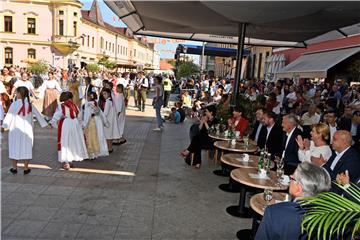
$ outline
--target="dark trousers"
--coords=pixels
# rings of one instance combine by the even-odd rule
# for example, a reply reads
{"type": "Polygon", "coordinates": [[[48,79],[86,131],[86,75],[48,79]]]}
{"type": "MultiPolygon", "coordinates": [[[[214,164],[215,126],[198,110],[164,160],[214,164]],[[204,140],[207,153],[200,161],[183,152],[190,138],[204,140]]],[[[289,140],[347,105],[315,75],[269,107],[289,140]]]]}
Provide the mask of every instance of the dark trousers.
{"type": "Polygon", "coordinates": [[[168,104],[170,96],[171,91],[164,91],[164,103],[163,107],[168,107],[168,104]]]}
{"type": "Polygon", "coordinates": [[[194,136],[188,148],[187,149],[189,152],[194,154],[193,161],[193,165],[200,164],[201,164],[201,150],[204,149],[209,149],[213,148],[213,139],[212,139],[206,134],[199,133],[198,135],[194,136]]]}

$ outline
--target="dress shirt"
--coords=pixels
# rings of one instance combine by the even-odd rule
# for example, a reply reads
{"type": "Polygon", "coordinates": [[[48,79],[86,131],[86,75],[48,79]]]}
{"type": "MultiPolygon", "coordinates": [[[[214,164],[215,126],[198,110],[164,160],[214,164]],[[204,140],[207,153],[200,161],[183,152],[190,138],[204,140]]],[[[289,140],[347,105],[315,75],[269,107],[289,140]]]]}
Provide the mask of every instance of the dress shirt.
{"type": "Polygon", "coordinates": [[[267,130],[266,143],[269,136],[271,130],[275,124],[275,123],[269,127],[267,127],[267,130]]]}
{"type": "Polygon", "coordinates": [[[335,157],[330,167],[332,171],[333,170],[334,170],[335,167],[338,162],[342,156],[350,147],[350,146],[346,148],[346,149],[339,153],[337,152],[335,152],[337,156],[335,157]]]}
{"type": "Polygon", "coordinates": [[[334,127],[329,124],[328,127],[329,125],[330,135],[330,143],[332,143],[332,140],[333,136],[337,130],[337,125],[336,122],[334,127]]]}
{"type": "Polygon", "coordinates": [[[254,139],[257,143],[258,140],[258,136],[259,138],[260,131],[263,125],[262,123],[259,123],[255,136],[255,139],[254,139]]]}

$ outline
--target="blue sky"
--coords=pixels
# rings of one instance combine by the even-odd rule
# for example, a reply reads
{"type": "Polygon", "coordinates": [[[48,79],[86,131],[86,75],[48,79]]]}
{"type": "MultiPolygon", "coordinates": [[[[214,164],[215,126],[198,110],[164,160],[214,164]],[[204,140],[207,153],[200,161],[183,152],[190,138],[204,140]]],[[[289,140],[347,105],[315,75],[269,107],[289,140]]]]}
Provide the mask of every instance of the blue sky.
{"type": "MultiPolygon", "coordinates": [[[[178,43],[172,43],[171,40],[165,39],[160,39],[159,38],[160,42],[164,42],[164,40],[166,40],[166,44],[161,43],[155,45],[156,51],[157,49],[160,53],[160,57],[163,58],[174,58],[174,53],[178,43]]],[[[124,27],[125,25],[122,21],[116,20],[118,19],[115,14],[111,11],[103,1],[104,0],[98,0],[99,5],[101,10],[104,21],[115,26],[124,27]]],[[[93,0],[80,0],[83,4],[83,10],[89,10],[92,4],[93,0]]],[[[184,44],[202,45],[202,42],[189,41],[185,41],[184,44]]],[[[197,63],[199,62],[199,56],[193,55],[189,55],[197,63]]]]}

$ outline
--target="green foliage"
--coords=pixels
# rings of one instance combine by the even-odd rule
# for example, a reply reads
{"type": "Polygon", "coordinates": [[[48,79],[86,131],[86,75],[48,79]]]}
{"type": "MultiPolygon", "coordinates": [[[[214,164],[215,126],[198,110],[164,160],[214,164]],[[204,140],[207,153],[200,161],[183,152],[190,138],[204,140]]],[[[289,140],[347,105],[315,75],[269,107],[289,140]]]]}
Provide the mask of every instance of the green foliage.
{"type": "Polygon", "coordinates": [[[345,230],[352,230],[352,240],[355,233],[359,230],[360,224],[360,188],[353,184],[348,188],[338,185],[343,190],[357,202],[354,202],[335,193],[329,192],[321,193],[314,197],[308,197],[301,200],[300,204],[307,210],[302,221],[302,233],[306,232],[309,239],[316,234],[317,238],[325,240],[335,236],[335,233],[338,240],[344,235],[345,230]]]}
{"type": "Polygon", "coordinates": [[[47,62],[43,61],[38,61],[40,62],[32,63],[28,64],[28,68],[27,66],[28,71],[37,75],[44,74],[48,72],[49,68],[49,66],[47,62]]]}
{"type": "Polygon", "coordinates": [[[115,61],[111,61],[107,58],[103,57],[104,58],[101,58],[98,62],[99,65],[103,65],[105,68],[110,69],[111,69],[111,70],[116,68],[117,67],[117,63],[115,61]]]}
{"type": "Polygon", "coordinates": [[[358,59],[354,61],[346,68],[347,72],[351,74],[353,82],[354,81],[360,81],[360,59],[358,59]]]}
{"type": "Polygon", "coordinates": [[[100,70],[99,66],[96,64],[87,64],[86,66],[86,70],[90,72],[99,72],[100,70]]]}
{"type": "Polygon", "coordinates": [[[178,78],[185,77],[189,77],[196,74],[200,72],[198,65],[197,65],[191,61],[181,61],[179,65],[178,74],[178,78]]]}
{"type": "Polygon", "coordinates": [[[248,130],[250,133],[253,127],[254,126],[252,126],[256,119],[256,110],[260,107],[264,106],[264,96],[260,94],[254,102],[252,102],[242,94],[239,94],[236,100],[236,106],[240,106],[243,112],[242,114],[249,122],[249,126],[248,130]]]}

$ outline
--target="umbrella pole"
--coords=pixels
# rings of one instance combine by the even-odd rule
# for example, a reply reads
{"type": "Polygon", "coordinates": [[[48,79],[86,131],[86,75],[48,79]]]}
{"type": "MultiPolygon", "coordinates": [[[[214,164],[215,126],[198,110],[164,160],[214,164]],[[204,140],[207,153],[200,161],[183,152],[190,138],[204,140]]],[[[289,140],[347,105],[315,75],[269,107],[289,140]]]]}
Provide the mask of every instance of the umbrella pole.
{"type": "Polygon", "coordinates": [[[233,107],[237,105],[238,103],[237,99],[239,98],[239,89],[241,77],[242,63],[244,45],[245,41],[246,23],[239,23],[238,28],[238,42],[237,46],[236,63],[235,80],[231,106],[233,107]]]}

